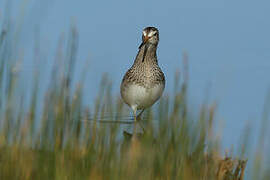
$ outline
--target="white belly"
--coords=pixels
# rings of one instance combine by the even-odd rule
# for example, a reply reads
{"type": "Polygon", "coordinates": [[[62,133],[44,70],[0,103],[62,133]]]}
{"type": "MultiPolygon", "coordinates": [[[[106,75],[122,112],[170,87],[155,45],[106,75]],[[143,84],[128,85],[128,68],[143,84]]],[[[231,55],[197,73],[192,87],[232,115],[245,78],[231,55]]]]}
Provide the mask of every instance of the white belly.
{"type": "Polygon", "coordinates": [[[148,89],[138,85],[132,84],[133,85],[129,85],[122,93],[122,96],[124,100],[129,106],[133,107],[137,107],[137,109],[143,109],[147,108],[151,106],[160,98],[162,94],[164,89],[164,85],[162,84],[157,85],[152,88],[148,89]]]}

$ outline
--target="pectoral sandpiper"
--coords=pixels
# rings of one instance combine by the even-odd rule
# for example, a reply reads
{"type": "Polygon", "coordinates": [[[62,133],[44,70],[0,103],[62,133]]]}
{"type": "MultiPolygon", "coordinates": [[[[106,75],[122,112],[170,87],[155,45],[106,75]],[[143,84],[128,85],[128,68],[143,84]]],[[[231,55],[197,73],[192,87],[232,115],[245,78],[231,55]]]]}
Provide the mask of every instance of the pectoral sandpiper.
{"type": "Polygon", "coordinates": [[[159,40],[159,33],[157,28],[153,27],[146,27],[143,31],[142,38],[142,42],[140,46],[139,45],[139,50],[132,66],[126,73],[123,78],[121,85],[121,95],[124,102],[132,108],[135,122],[138,120],[142,113],[145,109],[151,107],[161,96],[163,92],[165,85],[165,78],[163,73],[158,64],[156,52],[159,40]],[[137,110],[142,110],[138,117],[136,114],[137,110]]]}

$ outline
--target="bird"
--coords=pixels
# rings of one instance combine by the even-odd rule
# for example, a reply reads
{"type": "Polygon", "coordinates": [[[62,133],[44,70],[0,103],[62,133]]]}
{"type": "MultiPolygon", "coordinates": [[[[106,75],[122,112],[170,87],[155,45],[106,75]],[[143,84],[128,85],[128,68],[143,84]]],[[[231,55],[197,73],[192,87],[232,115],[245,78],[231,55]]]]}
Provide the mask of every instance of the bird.
{"type": "Polygon", "coordinates": [[[151,107],[154,103],[158,101],[162,95],[165,87],[165,77],[163,72],[159,66],[157,57],[157,53],[156,53],[159,41],[159,30],[155,27],[145,27],[142,32],[142,43],[140,44],[138,52],[132,66],[128,69],[123,78],[121,83],[120,90],[121,96],[124,102],[132,109],[135,122],[139,121],[141,116],[145,109],[151,107]],[[142,110],[141,111],[138,116],[136,115],[138,110],[142,110]]]}

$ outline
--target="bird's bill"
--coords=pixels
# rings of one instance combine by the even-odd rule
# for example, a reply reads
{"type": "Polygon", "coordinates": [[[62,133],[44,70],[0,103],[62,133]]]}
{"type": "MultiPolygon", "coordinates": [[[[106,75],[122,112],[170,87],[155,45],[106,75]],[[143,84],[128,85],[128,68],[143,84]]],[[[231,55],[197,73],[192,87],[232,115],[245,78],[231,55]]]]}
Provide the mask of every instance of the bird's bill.
{"type": "Polygon", "coordinates": [[[149,37],[147,36],[143,36],[143,41],[139,47],[139,50],[145,43],[146,45],[147,40],[148,42],[149,37]]]}
{"type": "Polygon", "coordinates": [[[147,35],[143,37],[143,43],[145,44],[149,39],[149,37],[147,35]]]}
{"type": "Polygon", "coordinates": [[[143,41],[139,47],[139,49],[143,48],[141,47],[145,45],[144,49],[142,62],[144,62],[144,61],[146,54],[146,53],[148,49],[148,45],[146,44],[149,39],[150,38],[146,35],[147,36],[143,36],[143,41]]]}
{"type": "Polygon", "coordinates": [[[148,50],[148,44],[146,44],[144,49],[142,62],[144,62],[147,50],[148,50]]]}

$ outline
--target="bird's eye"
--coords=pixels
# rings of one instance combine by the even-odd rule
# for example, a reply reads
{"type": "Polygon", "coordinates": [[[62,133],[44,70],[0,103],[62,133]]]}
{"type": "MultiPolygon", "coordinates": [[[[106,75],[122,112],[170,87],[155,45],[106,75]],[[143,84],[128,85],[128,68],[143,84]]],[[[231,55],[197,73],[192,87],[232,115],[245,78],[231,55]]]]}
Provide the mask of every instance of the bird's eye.
{"type": "Polygon", "coordinates": [[[148,35],[148,37],[152,37],[157,35],[157,31],[151,31],[148,35]]]}

